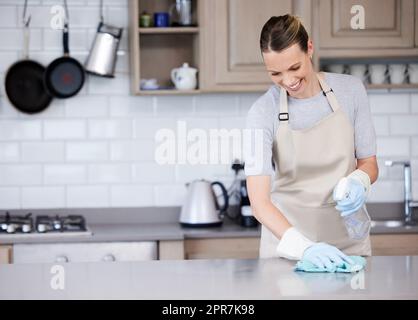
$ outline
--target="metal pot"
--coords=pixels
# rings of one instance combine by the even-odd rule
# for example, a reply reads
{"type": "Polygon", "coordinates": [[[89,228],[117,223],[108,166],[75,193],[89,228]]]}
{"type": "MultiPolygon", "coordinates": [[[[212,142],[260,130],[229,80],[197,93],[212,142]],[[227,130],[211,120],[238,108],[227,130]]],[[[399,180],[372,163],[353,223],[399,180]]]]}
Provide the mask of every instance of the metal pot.
{"type": "Polygon", "coordinates": [[[104,23],[103,18],[103,5],[101,0],[100,6],[101,8],[101,20],[97,29],[97,33],[92,46],[88,57],[85,63],[85,70],[91,74],[106,77],[114,77],[114,73],[117,59],[117,53],[123,29],[109,25],[104,23]]]}

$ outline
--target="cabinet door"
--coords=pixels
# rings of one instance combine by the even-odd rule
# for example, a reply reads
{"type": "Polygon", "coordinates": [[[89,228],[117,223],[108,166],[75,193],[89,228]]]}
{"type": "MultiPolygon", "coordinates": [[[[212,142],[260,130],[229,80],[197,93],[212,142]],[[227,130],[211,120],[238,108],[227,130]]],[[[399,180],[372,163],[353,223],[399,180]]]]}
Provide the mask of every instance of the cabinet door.
{"type": "Polygon", "coordinates": [[[253,238],[225,238],[203,239],[186,239],[184,242],[184,249],[185,259],[254,259],[259,257],[259,246],[260,240],[257,236],[253,238]]]}
{"type": "Polygon", "coordinates": [[[319,29],[320,48],[414,48],[414,0],[319,0],[319,29]],[[358,14],[358,10],[351,13],[352,6],[359,5],[363,7],[365,27],[364,29],[353,29],[351,26],[351,19],[358,14]]]}
{"type": "Polygon", "coordinates": [[[140,242],[117,242],[95,243],[75,243],[43,244],[16,244],[13,248],[13,263],[17,264],[24,263],[54,263],[77,262],[95,262],[130,261],[157,260],[157,243],[153,241],[142,241],[140,242]]]}
{"type": "Polygon", "coordinates": [[[418,47],[418,0],[415,0],[415,20],[414,18],[415,22],[415,47],[418,47]]]}
{"type": "Polygon", "coordinates": [[[11,259],[11,252],[12,248],[11,246],[7,246],[1,245],[0,248],[0,264],[9,264],[11,259]]]}
{"type": "Polygon", "coordinates": [[[418,234],[371,234],[372,255],[377,256],[381,255],[384,256],[415,255],[418,255],[418,234]]]}
{"type": "Polygon", "coordinates": [[[309,1],[284,0],[280,1],[274,0],[208,0],[204,2],[203,20],[204,26],[203,33],[204,75],[202,80],[206,89],[233,90],[245,91],[245,89],[264,90],[272,83],[263,63],[259,47],[259,39],[262,27],[270,17],[290,13],[296,14],[309,5],[309,1]]]}

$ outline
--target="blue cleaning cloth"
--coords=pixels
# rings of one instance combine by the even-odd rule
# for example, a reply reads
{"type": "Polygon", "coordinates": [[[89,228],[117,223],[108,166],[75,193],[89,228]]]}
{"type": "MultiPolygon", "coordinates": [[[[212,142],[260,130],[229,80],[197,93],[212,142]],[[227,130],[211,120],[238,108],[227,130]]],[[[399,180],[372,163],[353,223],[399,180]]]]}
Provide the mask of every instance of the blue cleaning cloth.
{"type": "Polygon", "coordinates": [[[313,272],[331,272],[329,273],[337,272],[348,273],[357,272],[365,268],[366,264],[366,259],[360,256],[348,256],[356,263],[352,264],[344,261],[343,264],[337,265],[334,264],[332,269],[328,269],[324,267],[318,267],[310,262],[302,260],[298,261],[295,267],[294,271],[313,272]]]}

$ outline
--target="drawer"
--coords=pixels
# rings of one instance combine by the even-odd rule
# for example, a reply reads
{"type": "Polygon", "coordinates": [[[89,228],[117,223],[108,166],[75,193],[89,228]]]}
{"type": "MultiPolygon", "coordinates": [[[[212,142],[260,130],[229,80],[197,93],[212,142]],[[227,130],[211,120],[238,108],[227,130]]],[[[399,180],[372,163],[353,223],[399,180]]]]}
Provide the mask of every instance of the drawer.
{"type": "Polygon", "coordinates": [[[98,243],[76,243],[54,244],[17,244],[13,246],[13,263],[19,264],[22,263],[54,263],[77,262],[96,262],[103,261],[107,262],[118,261],[133,261],[156,260],[158,256],[157,242],[153,241],[142,241],[140,242],[120,242],[98,243]]]}

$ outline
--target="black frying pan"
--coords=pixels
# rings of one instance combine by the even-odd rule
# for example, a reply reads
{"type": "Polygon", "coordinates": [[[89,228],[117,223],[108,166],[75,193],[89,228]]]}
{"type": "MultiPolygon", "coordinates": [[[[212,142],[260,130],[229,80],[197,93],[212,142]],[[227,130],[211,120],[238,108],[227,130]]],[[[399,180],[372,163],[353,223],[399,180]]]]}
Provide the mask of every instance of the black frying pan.
{"type": "Polygon", "coordinates": [[[35,61],[29,59],[28,55],[29,49],[29,27],[30,19],[25,19],[27,2],[25,2],[24,19],[24,53],[25,59],[14,63],[7,71],[5,79],[5,88],[8,98],[14,107],[20,111],[26,113],[31,114],[40,112],[47,108],[53,97],[45,90],[43,82],[45,67],[35,61]]]}
{"type": "Polygon", "coordinates": [[[45,69],[45,67],[35,61],[27,59],[17,62],[10,67],[5,78],[5,87],[7,96],[14,107],[20,111],[25,113],[32,114],[40,112],[47,108],[53,97],[47,93],[44,87],[43,80],[45,69]]]}
{"type": "Polygon", "coordinates": [[[49,64],[44,74],[44,85],[49,94],[57,98],[68,98],[77,94],[83,86],[85,79],[85,72],[83,66],[75,59],[69,56],[69,44],[68,24],[65,22],[63,33],[64,56],[56,59],[49,64]]]}

